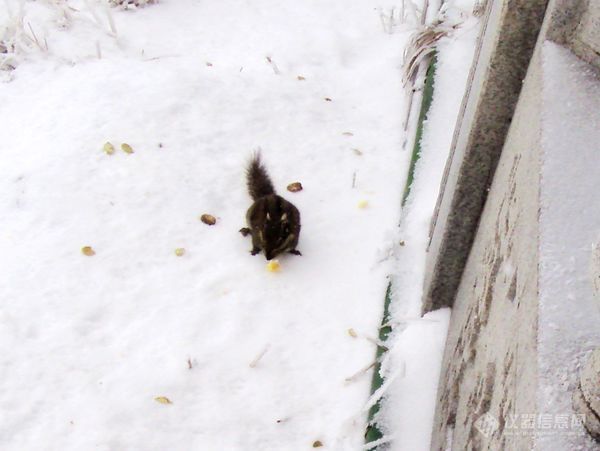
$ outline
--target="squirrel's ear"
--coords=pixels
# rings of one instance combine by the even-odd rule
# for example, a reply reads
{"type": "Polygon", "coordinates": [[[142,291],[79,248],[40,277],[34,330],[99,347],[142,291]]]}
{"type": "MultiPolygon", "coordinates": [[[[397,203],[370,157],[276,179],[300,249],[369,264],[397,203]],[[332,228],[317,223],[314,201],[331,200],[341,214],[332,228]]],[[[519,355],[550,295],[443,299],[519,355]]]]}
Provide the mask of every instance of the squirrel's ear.
{"type": "Polygon", "coordinates": [[[281,217],[281,221],[284,222],[288,221],[287,220],[287,213],[283,213],[281,217]]]}

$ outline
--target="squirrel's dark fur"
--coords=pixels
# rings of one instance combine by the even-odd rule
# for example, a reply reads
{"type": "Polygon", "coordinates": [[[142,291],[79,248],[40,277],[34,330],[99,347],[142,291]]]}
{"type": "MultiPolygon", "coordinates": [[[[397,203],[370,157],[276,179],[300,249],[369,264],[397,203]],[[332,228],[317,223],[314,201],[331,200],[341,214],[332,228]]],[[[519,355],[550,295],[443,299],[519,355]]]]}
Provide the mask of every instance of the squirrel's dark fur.
{"type": "Polygon", "coordinates": [[[293,204],[276,194],[271,180],[264,166],[261,161],[259,153],[255,153],[248,166],[246,174],[248,191],[254,202],[247,211],[246,218],[248,227],[239,231],[245,236],[252,234],[252,247],[251,254],[255,255],[263,250],[268,261],[283,253],[288,252],[298,255],[302,254],[296,249],[301,228],[299,211],[293,204]]]}

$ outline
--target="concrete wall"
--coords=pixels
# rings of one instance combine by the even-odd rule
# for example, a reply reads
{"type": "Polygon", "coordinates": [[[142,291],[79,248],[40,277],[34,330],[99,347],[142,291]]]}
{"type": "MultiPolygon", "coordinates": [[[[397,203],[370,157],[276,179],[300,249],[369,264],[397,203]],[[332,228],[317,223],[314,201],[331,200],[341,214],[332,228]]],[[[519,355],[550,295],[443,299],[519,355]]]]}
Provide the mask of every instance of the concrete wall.
{"type": "Polygon", "coordinates": [[[540,70],[533,70],[527,78],[522,107],[517,110],[504,152],[502,153],[477,234],[462,277],[453,307],[451,325],[447,341],[433,434],[432,449],[446,449],[447,429],[453,429],[452,449],[531,449],[533,436],[508,436],[504,434],[504,422],[509,414],[531,413],[536,411],[536,397],[537,267],[537,221],[539,193],[540,81],[540,70]],[[486,413],[499,422],[496,429],[485,435],[479,432],[473,423],[486,413]]]}
{"type": "Polygon", "coordinates": [[[425,281],[424,312],[446,306],[451,306],[471,247],[486,197],[511,121],[515,107],[542,22],[547,0],[488,0],[480,41],[471,73],[469,91],[465,97],[458,120],[432,224],[425,281]]]}
{"type": "MultiPolygon", "coordinates": [[[[600,228],[600,191],[591,189],[589,184],[575,184],[549,172],[547,158],[553,163],[568,164],[567,155],[589,163],[588,175],[596,173],[600,187],[600,130],[597,139],[588,144],[598,146],[597,152],[575,154],[567,145],[544,147],[544,139],[555,135],[543,133],[549,106],[544,70],[544,43],[549,39],[569,48],[581,58],[600,67],[600,0],[556,0],[530,3],[517,14],[509,9],[517,4],[508,0],[488,0],[488,24],[481,38],[483,47],[474,64],[474,88],[466,95],[463,117],[459,118],[454,144],[433,225],[427,276],[424,292],[424,312],[443,305],[453,305],[453,310],[443,361],[432,439],[432,449],[555,450],[600,448],[588,435],[541,435],[539,429],[525,430],[515,424],[533,416],[537,422],[542,414],[573,415],[570,400],[578,381],[577,369],[594,346],[600,345],[600,310],[596,313],[585,287],[592,280],[581,276],[567,278],[562,269],[576,275],[589,272],[579,252],[592,226],[600,228]],[[508,79],[520,71],[512,65],[523,65],[524,81],[516,94],[499,99],[503,112],[512,111],[506,133],[502,137],[500,124],[493,139],[486,141],[477,129],[494,117],[495,102],[483,95],[508,71],[508,79]],[[554,273],[545,265],[540,264],[540,245],[549,241],[574,243],[563,248],[563,268],[554,273]],[[504,33],[511,34],[513,45],[536,48],[526,62],[506,58],[508,49],[498,44],[508,39],[504,33]],[[469,175],[481,168],[481,153],[498,152],[495,163],[488,158],[491,185],[482,185],[482,179],[469,175]],[[582,215],[560,207],[575,198],[587,200],[592,207],[582,215]],[[573,227],[554,228],[547,225],[568,213],[573,227]],[[514,34],[515,29],[539,24],[536,32],[514,34]],[[575,185],[567,197],[560,195],[565,182],[575,185]],[[541,202],[541,192],[557,194],[541,202]],[[540,303],[540,292],[547,293],[548,300],[540,303]],[[478,213],[474,205],[478,198],[482,203],[478,213]],[[570,230],[578,241],[563,235],[570,230]],[[576,309],[584,318],[573,318],[576,309]],[[500,63],[491,72],[487,66],[500,63]],[[460,215],[474,215],[466,221],[460,215]]],[[[564,171],[573,180],[575,172],[564,171]]]]}

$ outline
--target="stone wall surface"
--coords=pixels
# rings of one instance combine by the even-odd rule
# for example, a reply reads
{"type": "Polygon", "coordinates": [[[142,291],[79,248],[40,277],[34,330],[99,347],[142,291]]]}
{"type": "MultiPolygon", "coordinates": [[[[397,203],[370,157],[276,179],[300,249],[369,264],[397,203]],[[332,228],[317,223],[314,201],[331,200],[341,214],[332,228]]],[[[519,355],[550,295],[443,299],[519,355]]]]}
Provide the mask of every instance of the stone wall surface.
{"type": "MultiPolygon", "coordinates": [[[[439,386],[431,450],[455,449],[528,450],[600,449],[600,445],[584,433],[555,435],[542,433],[539,423],[529,430],[522,430],[525,419],[552,421],[552,429],[560,418],[573,416],[572,403],[580,371],[594,346],[600,346],[600,310],[592,306],[592,278],[582,248],[592,234],[600,232],[600,191],[592,187],[595,173],[600,187],[600,123],[597,139],[571,134],[579,145],[590,143],[585,153],[569,147],[568,140],[556,146],[564,127],[578,128],[556,120],[551,134],[546,129],[549,117],[560,118],[560,108],[548,88],[544,48],[551,39],[584,60],[600,68],[600,0],[556,0],[531,2],[517,13],[509,11],[519,2],[507,0],[488,0],[488,15],[480,50],[473,69],[473,88],[466,94],[462,117],[458,119],[454,142],[433,225],[427,273],[424,290],[424,312],[447,304],[453,307],[439,386]],[[481,126],[494,118],[495,103],[484,94],[506,72],[509,79],[522,69],[523,77],[511,108],[507,97],[498,99],[504,111],[512,111],[496,157],[477,155],[495,151],[484,135],[490,130],[481,126]],[[526,61],[508,58],[513,52],[500,42],[516,44],[521,39],[528,40],[520,46],[534,49],[526,61]],[[588,182],[580,183],[575,171],[565,171],[566,181],[547,168],[569,167],[571,157],[588,182]],[[555,258],[553,241],[562,252],[555,273],[543,261],[539,250],[555,258]],[[488,185],[481,184],[483,177],[470,177],[476,171],[490,171],[488,185]],[[562,217],[568,224],[562,228],[552,224],[562,217]],[[529,33],[514,33],[520,27],[529,27],[529,33]],[[478,198],[482,203],[479,212],[472,206],[478,198]],[[541,202],[542,193],[556,193],[541,202]],[[579,200],[579,213],[570,203],[579,200]],[[585,169],[582,158],[590,163],[585,169]],[[570,182],[569,190],[560,190],[570,182]]],[[[589,368],[587,364],[583,392],[590,397],[589,368]]]]}
{"type": "Polygon", "coordinates": [[[424,312],[451,305],[454,299],[498,160],[510,125],[516,104],[542,22],[547,0],[489,0],[479,47],[473,67],[471,85],[463,103],[462,113],[459,117],[434,216],[428,253],[424,290],[424,312]]]}
{"type": "Polygon", "coordinates": [[[529,73],[523,106],[517,110],[504,152],[501,157],[476,236],[454,303],[450,331],[447,341],[442,373],[432,449],[446,449],[449,444],[453,449],[531,449],[532,437],[510,436],[504,433],[508,415],[535,413],[536,378],[537,282],[537,216],[538,212],[540,108],[539,71],[529,73]],[[486,433],[480,432],[484,425],[477,424],[485,419],[484,415],[488,415],[493,427],[486,433]],[[448,428],[453,430],[453,444],[445,443],[448,428]]]}

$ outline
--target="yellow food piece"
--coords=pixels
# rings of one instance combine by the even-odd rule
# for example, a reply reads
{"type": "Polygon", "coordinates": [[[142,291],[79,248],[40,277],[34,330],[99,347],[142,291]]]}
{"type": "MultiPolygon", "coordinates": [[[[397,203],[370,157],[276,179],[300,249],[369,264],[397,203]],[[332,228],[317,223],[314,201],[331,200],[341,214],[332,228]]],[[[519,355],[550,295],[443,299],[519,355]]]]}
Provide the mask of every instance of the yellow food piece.
{"type": "Polygon", "coordinates": [[[185,253],[185,249],[183,248],[179,248],[175,249],[175,255],[178,256],[183,256],[185,253]]]}
{"type": "Polygon", "coordinates": [[[155,400],[156,401],[162,404],[172,404],[172,401],[168,398],[164,396],[159,396],[154,398],[155,400]]]}
{"type": "Polygon", "coordinates": [[[353,328],[349,328],[351,329],[348,329],[348,333],[351,337],[356,338],[357,336],[357,334],[353,328]]]}
{"type": "Polygon", "coordinates": [[[115,153],[115,148],[113,144],[109,142],[106,142],[103,147],[103,150],[106,154],[111,155],[115,153]]]}
{"type": "Polygon", "coordinates": [[[81,250],[82,253],[87,256],[91,256],[95,255],[95,252],[91,246],[83,246],[81,250]]]}
{"type": "Polygon", "coordinates": [[[271,272],[276,272],[280,270],[280,264],[278,260],[271,260],[267,262],[267,270],[271,272]]]}
{"type": "Polygon", "coordinates": [[[121,149],[125,152],[129,154],[135,153],[132,147],[128,144],[126,143],[122,143],[121,145],[121,149]]]}
{"type": "Polygon", "coordinates": [[[368,207],[368,201],[363,199],[358,202],[358,208],[363,209],[367,207],[368,207]]]}

